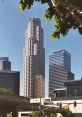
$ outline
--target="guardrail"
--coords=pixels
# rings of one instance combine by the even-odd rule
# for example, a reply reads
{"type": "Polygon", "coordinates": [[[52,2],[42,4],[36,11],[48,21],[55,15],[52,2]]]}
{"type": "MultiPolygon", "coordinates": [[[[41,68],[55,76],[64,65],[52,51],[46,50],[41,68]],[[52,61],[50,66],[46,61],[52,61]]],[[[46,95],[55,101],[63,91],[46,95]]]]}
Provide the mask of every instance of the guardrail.
{"type": "Polygon", "coordinates": [[[59,100],[82,100],[82,96],[76,96],[72,97],[63,97],[55,98],[51,99],[54,101],[59,100]]]}

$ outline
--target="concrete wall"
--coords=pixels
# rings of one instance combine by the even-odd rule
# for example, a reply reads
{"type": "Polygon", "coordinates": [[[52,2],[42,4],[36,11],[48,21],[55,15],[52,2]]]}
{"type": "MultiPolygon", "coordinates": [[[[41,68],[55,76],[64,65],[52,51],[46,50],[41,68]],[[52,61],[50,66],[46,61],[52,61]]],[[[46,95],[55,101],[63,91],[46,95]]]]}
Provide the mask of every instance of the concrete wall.
{"type": "MultiPolygon", "coordinates": [[[[50,106],[59,107],[59,104],[62,103],[62,107],[65,108],[69,108],[69,110],[73,113],[82,113],[82,100],[70,100],[58,101],[51,101],[51,99],[52,98],[40,98],[42,99],[38,98],[34,98],[36,99],[32,99],[31,98],[30,103],[40,103],[41,100],[41,104],[44,105],[46,101],[46,104],[48,104],[49,101],[49,105],[47,105],[45,106],[50,106]],[[74,107],[74,102],[76,101],[76,107],[74,107]],[[50,105],[50,101],[52,102],[50,105]]],[[[22,114],[27,114],[32,112],[30,112],[24,111],[26,112],[22,111],[24,112],[19,112],[18,115],[18,117],[25,117],[27,116],[22,116],[22,114]]],[[[62,115],[58,113],[58,116],[56,117],[60,117],[62,115]]]]}
{"type": "MultiPolygon", "coordinates": [[[[52,101],[53,103],[50,103],[51,102],[51,98],[41,98],[41,103],[42,105],[47,104],[47,106],[51,106],[53,104],[53,106],[55,106],[55,107],[59,107],[59,104],[62,103],[62,107],[64,107],[64,108],[69,108],[70,111],[72,111],[73,113],[82,113],[82,100],[63,100],[63,101],[52,101]],[[74,103],[76,101],[76,107],[74,107],[74,103]],[[48,104],[49,103],[49,104],[48,104]]],[[[40,98],[32,99],[30,100],[30,103],[40,103],[40,98]]]]}
{"type": "Polygon", "coordinates": [[[29,114],[33,113],[29,111],[30,112],[24,111],[20,112],[18,112],[18,117],[30,117],[29,114]]]}
{"type": "Polygon", "coordinates": [[[70,108],[68,109],[74,113],[82,113],[82,100],[66,100],[64,101],[53,101],[54,105],[58,105],[58,103],[62,103],[62,107],[66,108],[70,108]],[[74,107],[74,101],[76,101],[76,107],[74,107]]]}

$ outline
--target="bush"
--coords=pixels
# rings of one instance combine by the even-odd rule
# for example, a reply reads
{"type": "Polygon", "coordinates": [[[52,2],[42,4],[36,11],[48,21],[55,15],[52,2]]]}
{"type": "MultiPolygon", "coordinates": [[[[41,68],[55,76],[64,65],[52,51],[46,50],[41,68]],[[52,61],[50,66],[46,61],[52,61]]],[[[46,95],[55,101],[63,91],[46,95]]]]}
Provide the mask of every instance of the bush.
{"type": "Polygon", "coordinates": [[[69,110],[65,111],[64,111],[61,113],[63,117],[77,117],[69,110]]]}

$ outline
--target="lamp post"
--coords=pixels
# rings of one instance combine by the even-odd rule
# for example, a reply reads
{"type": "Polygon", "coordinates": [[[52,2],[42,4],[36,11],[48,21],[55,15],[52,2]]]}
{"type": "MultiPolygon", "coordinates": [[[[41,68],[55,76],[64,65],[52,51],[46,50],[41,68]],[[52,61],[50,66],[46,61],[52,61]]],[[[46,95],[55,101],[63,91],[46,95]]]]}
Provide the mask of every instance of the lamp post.
{"type": "Polygon", "coordinates": [[[66,86],[66,99],[68,97],[68,93],[67,88],[66,86]]]}
{"type": "Polygon", "coordinates": [[[60,92],[58,90],[58,97],[59,99],[59,94],[60,92]]]}
{"type": "Polygon", "coordinates": [[[40,96],[40,101],[39,110],[41,110],[41,98],[40,96]]]}
{"type": "Polygon", "coordinates": [[[77,90],[75,90],[75,98],[77,94],[77,90]]]}

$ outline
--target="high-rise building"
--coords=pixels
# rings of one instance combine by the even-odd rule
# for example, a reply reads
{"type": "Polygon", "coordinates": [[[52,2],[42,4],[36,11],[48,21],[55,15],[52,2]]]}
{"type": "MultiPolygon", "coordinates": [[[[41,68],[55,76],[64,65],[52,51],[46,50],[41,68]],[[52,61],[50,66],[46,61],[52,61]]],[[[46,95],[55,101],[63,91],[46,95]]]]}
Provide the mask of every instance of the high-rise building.
{"type": "Polygon", "coordinates": [[[0,57],[0,70],[11,70],[11,62],[10,62],[8,57],[0,57]]]}
{"type": "Polygon", "coordinates": [[[41,22],[40,19],[36,18],[30,18],[29,22],[28,23],[28,29],[26,30],[25,39],[24,55],[24,96],[31,98],[33,98],[44,97],[45,93],[45,50],[43,46],[44,45],[43,42],[43,30],[41,26],[41,22]]]}
{"type": "Polygon", "coordinates": [[[74,75],[75,74],[71,73],[71,54],[65,50],[59,50],[61,51],[52,52],[54,53],[50,54],[49,59],[49,96],[52,97],[53,97],[53,94],[50,92],[52,92],[56,89],[65,87],[64,86],[64,82],[66,82],[68,80],[73,80],[74,79],[74,75]]]}

